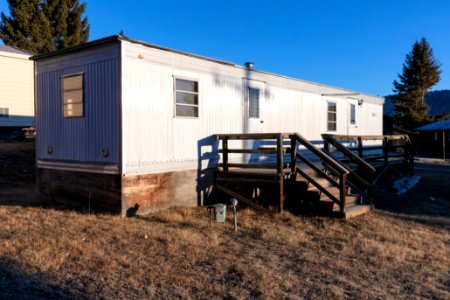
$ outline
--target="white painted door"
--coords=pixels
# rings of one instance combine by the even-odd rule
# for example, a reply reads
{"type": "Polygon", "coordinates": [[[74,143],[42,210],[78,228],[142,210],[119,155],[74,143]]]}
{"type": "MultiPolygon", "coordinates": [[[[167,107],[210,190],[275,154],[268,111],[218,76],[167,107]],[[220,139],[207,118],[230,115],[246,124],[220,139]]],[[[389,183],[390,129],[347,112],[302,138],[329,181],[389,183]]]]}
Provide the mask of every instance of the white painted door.
{"type": "Polygon", "coordinates": [[[358,123],[360,122],[359,117],[359,112],[360,108],[357,100],[349,99],[348,108],[348,135],[358,135],[359,132],[358,127],[358,123]]]}
{"type": "MultiPolygon", "coordinates": [[[[265,83],[260,81],[245,79],[243,80],[244,96],[244,133],[264,133],[264,122],[263,118],[264,108],[264,93],[265,83]]],[[[244,140],[244,148],[249,149],[256,149],[261,146],[260,141],[250,140],[244,140]]],[[[244,154],[243,159],[247,162],[253,162],[260,161],[262,157],[256,154],[244,154]]]]}
{"type": "Polygon", "coordinates": [[[264,132],[264,122],[263,118],[264,106],[264,88],[265,86],[264,82],[244,79],[244,86],[245,90],[244,97],[245,106],[244,104],[245,130],[246,133],[260,133],[264,132]]]}

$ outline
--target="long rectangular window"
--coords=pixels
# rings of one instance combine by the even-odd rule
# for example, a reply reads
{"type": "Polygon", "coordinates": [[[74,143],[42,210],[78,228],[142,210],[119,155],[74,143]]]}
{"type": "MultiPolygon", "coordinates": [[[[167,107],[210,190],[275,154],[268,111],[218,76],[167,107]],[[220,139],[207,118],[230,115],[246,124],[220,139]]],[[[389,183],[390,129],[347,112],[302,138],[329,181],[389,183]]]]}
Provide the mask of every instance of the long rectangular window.
{"type": "Polygon", "coordinates": [[[355,125],[356,123],[356,105],[354,104],[350,104],[350,123],[351,125],[355,125]]]}
{"type": "Polygon", "coordinates": [[[175,79],[175,115],[178,117],[199,117],[199,89],[198,82],[196,81],[181,79],[175,79]]]}
{"type": "Polygon", "coordinates": [[[249,117],[252,118],[259,118],[260,116],[260,108],[259,97],[260,93],[259,89],[252,88],[248,88],[249,102],[249,117]]]}
{"type": "Polygon", "coordinates": [[[64,117],[83,117],[83,75],[75,75],[73,76],[68,76],[63,78],[63,109],[64,117]]]}
{"type": "Polygon", "coordinates": [[[334,102],[328,102],[327,109],[327,130],[330,131],[336,131],[337,129],[337,116],[336,103],[334,102]]]}
{"type": "Polygon", "coordinates": [[[0,118],[7,119],[5,118],[9,118],[9,108],[0,108],[0,118]]]}

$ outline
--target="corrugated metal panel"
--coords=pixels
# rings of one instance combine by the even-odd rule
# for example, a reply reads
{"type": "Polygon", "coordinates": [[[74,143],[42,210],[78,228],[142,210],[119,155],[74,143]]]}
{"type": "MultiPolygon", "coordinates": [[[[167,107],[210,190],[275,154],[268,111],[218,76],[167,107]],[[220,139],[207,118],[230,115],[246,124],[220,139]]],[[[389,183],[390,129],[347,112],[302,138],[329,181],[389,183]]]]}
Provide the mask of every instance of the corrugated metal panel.
{"type": "MultiPolygon", "coordinates": [[[[323,97],[322,93],[331,92],[340,93],[339,89],[292,80],[262,73],[249,72],[232,66],[219,65],[214,63],[129,43],[123,42],[122,60],[123,64],[122,80],[123,84],[123,170],[124,174],[172,171],[198,168],[197,162],[202,149],[210,149],[214,146],[208,136],[220,133],[238,133],[244,131],[243,77],[265,83],[262,107],[263,132],[298,132],[312,140],[321,140],[321,134],[327,132],[327,101],[337,102],[337,134],[347,134],[349,130],[349,100],[344,96],[323,97]],[[198,119],[180,118],[173,118],[173,76],[199,81],[200,113],[198,119]]],[[[361,122],[359,130],[362,134],[381,134],[381,115],[377,115],[382,106],[371,102],[382,103],[380,99],[372,99],[366,95],[360,95],[366,100],[361,109],[361,122]],[[375,112],[376,120],[372,117],[375,112]]],[[[231,147],[242,147],[242,143],[238,142],[231,147]]]]}
{"type": "MultiPolygon", "coordinates": [[[[37,120],[38,124],[37,135],[37,159],[75,161],[105,163],[119,163],[119,130],[120,126],[119,93],[119,65],[118,58],[106,60],[98,61],[82,64],[78,60],[73,60],[71,65],[67,65],[67,59],[65,67],[44,72],[40,72],[40,62],[37,63],[38,72],[37,79],[37,120]],[[62,100],[62,76],[80,72],[84,73],[84,117],[78,118],[64,118],[62,100]],[[102,156],[102,148],[108,148],[110,154],[106,158],[102,156]],[[53,149],[53,154],[49,155],[46,150],[50,145],[53,149]]],[[[45,63],[51,63],[51,59],[45,63]]]]}
{"type": "Polygon", "coordinates": [[[157,172],[172,170],[196,168],[202,140],[211,135],[219,133],[242,132],[243,128],[243,120],[241,108],[241,102],[242,88],[240,80],[223,78],[213,72],[208,74],[201,72],[188,72],[173,66],[165,66],[158,63],[149,63],[125,51],[123,58],[122,74],[123,90],[122,100],[123,118],[123,168],[125,173],[134,173],[157,172]],[[173,111],[174,107],[173,82],[174,76],[195,80],[199,82],[199,118],[175,118],[173,111]]]}

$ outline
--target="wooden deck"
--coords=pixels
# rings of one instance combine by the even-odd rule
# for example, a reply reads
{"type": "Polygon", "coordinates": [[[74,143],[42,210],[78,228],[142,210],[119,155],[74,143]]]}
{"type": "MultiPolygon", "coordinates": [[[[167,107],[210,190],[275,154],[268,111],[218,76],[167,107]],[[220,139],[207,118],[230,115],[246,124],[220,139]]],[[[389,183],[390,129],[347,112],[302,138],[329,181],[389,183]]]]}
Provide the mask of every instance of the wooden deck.
{"type": "Polygon", "coordinates": [[[267,133],[263,134],[222,134],[217,136],[221,143],[219,151],[221,159],[216,177],[216,188],[221,201],[234,198],[262,212],[281,212],[286,209],[297,213],[309,212],[332,215],[347,218],[367,211],[371,206],[373,185],[379,178],[386,174],[388,169],[397,165],[411,165],[413,159],[410,142],[407,136],[339,136],[323,135],[324,149],[320,149],[299,134],[293,133],[267,133]],[[253,141],[253,148],[229,148],[229,141],[253,141]],[[381,141],[379,145],[363,146],[364,141],[381,141]],[[340,140],[355,141],[356,147],[348,147],[340,140]],[[299,149],[306,149],[307,154],[299,149]],[[249,154],[252,158],[248,159],[249,154]]]}

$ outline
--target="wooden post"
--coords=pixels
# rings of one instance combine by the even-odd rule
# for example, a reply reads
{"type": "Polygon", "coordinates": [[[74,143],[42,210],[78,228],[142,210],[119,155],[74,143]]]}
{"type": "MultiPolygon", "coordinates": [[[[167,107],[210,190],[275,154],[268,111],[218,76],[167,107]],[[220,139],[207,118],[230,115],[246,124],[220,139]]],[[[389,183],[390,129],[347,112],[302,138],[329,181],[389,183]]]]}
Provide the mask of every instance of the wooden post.
{"type": "Polygon", "coordinates": [[[442,133],[443,143],[443,159],[445,162],[446,156],[446,141],[445,136],[445,132],[444,129],[442,133]]]}
{"type": "Polygon", "coordinates": [[[345,205],[346,199],[346,174],[342,174],[341,172],[340,177],[339,183],[340,185],[340,213],[343,214],[344,214],[345,205]]]}
{"type": "Polygon", "coordinates": [[[284,204],[284,182],[283,169],[284,165],[283,160],[283,138],[282,134],[278,134],[280,135],[277,135],[277,175],[279,179],[279,210],[280,214],[283,210],[284,204]]]}
{"type": "Polygon", "coordinates": [[[224,171],[228,171],[229,168],[228,167],[229,162],[228,157],[228,137],[223,137],[222,143],[223,153],[223,169],[224,171]]]}
{"type": "Polygon", "coordinates": [[[384,160],[384,164],[387,165],[389,161],[388,158],[388,141],[387,137],[384,137],[383,140],[383,150],[384,160]]]}
{"type": "MultiPolygon", "coordinates": [[[[296,171],[297,162],[296,164],[297,145],[296,140],[294,135],[292,135],[291,137],[290,135],[291,141],[291,175],[294,175],[295,177],[296,171]]],[[[294,179],[295,181],[295,178],[294,179]]]]}
{"type": "Polygon", "coordinates": [[[363,149],[362,138],[360,136],[357,138],[358,146],[358,155],[361,159],[363,156],[363,149]]]}
{"type": "Polygon", "coordinates": [[[324,139],[324,151],[328,153],[330,149],[329,150],[329,145],[328,141],[325,141],[324,139]]]}

